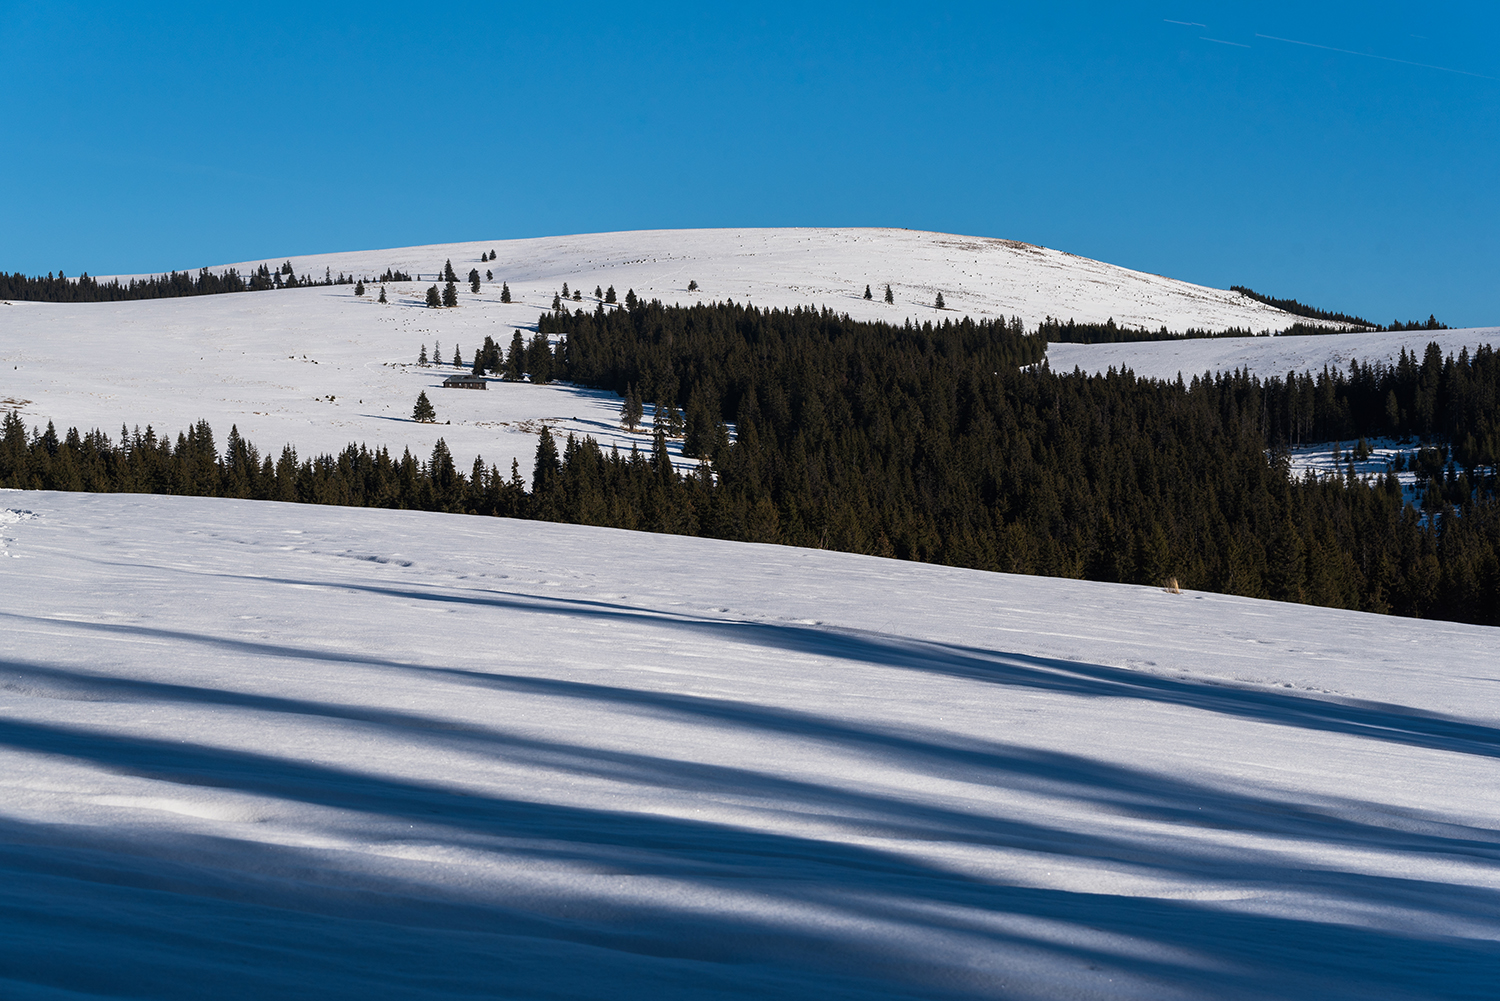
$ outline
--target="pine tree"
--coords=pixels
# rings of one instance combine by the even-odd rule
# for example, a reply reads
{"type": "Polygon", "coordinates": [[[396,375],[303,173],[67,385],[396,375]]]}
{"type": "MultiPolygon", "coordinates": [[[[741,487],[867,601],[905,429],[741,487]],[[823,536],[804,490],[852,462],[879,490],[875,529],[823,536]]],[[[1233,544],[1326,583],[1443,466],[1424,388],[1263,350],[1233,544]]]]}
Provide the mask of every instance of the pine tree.
{"type": "Polygon", "coordinates": [[[885,303],[890,304],[895,303],[891,286],[887,283],[885,286],[884,299],[885,303]]]}
{"type": "Polygon", "coordinates": [[[453,359],[452,364],[456,367],[462,367],[463,363],[461,353],[459,347],[455,344],[453,359]]]}
{"type": "Polygon", "coordinates": [[[481,285],[481,281],[477,269],[471,269],[469,276],[469,280],[471,288],[471,292],[475,294],[479,293],[481,285]]]}
{"type": "Polygon", "coordinates": [[[604,302],[608,304],[613,304],[617,301],[614,287],[612,285],[605,291],[604,302]]]}
{"type": "Polygon", "coordinates": [[[512,300],[510,291],[507,283],[502,283],[501,298],[501,303],[510,303],[512,300]]]}
{"type": "Polygon", "coordinates": [[[562,286],[561,293],[561,298],[566,299],[571,298],[568,283],[565,281],[562,286]]]}
{"type": "Polygon", "coordinates": [[[446,282],[442,295],[442,302],[445,307],[456,307],[458,304],[458,296],[455,283],[452,279],[446,282]]]}
{"type": "Polygon", "coordinates": [[[551,493],[561,472],[557,448],[549,428],[544,424],[541,431],[535,459],[532,491],[534,496],[543,496],[551,493]]]}
{"type": "Polygon", "coordinates": [[[621,422],[623,427],[632,433],[637,430],[643,414],[643,407],[638,394],[634,386],[627,386],[621,409],[621,422]]]}
{"type": "Polygon", "coordinates": [[[572,297],[574,301],[581,301],[582,297],[582,293],[581,289],[576,289],[575,287],[572,297]]]}
{"type": "Polygon", "coordinates": [[[444,280],[450,283],[456,283],[457,277],[450,260],[446,260],[443,275],[444,280]]]}
{"type": "Polygon", "coordinates": [[[378,302],[383,304],[388,302],[385,286],[381,285],[379,292],[378,302]]]}
{"type": "Polygon", "coordinates": [[[487,269],[485,273],[486,277],[486,281],[493,282],[493,274],[492,270],[487,269]]]}
{"type": "Polygon", "coordinates": [[[689,401],[684,429],[682,453],[687,457],[705,457],[711,453],[714,437],[713,418],[701,394],[695,391],[689,401]]]}
{"type": "Polygon", "coordinates": [[[554,359],[547,335],[538,331],[531,339],[526,351],[526,369],[533,383],[538,384],[550,383],[554,359]]]}
{"type": "Polygon", "coordinates": [[[505,378],[509,381],[521,381],[524,371],[526,350],[520,329],[516,329],[513,333],[512,341],[509,347],[505,362],[505,378]]]}
{"type": "Polygon", "coordinates": [[[603,296],[603,292],[602,288],[596,285],[596,288],[594,292],[594,297],[598,300],[602,300],[603,296]]]}
{"type": "Polygon", "coordinates": [[[439,291],[436,285],[429,287],[426,296],[426,306],[430,308],[438,308],[441,304],[441,300],[439,291]]]}
{"type": "Polygon", "coordinates": [[[863,298],[868,301],[873,299],[872,291],[870,285],[867,284],[865,289],[863,298]]]}
{"type": "Polygon", "coordinates": [[[354,290],[354,295],[362,297],[365,293],[365,287],[362,279],[357,281],[354,290]]]}
{"type": "Polygon", "coordinates": [[[425,345],[425,342],[420,349],[418,361],[419,366],[424,367],[428,366],[428,357],[425,345]]]}
{"type": "Polygon", "coordinates": [[[936,296],[935,305],[935,309],[941,310],[945,308],[945,304],[943,296],[941,292],[938,292],[936,296]]]}
{"type": "Polygon", "coordinates": [[[440,342],[435,341],[434,348],[431,359],[433,365],[441,366],[442,362],[442,354],[440,342]]]}
{"type": "Polygon", "coordinates": [[[698,284],[695,279],[690,281],[687,287],[687,291],[691,292],[695,292],[699,290],[698,284]]]}
{"type": "Polygon", "coordinates": [[[554,294],[554,298],[551,307],[554,312],[560,312],[562,309],[561,300],[558,294],[554,294]]]}
{"type": "Polygon", "coordinates": [[[637,303],[637,299],[632,289],[628,289],[626,295],[625,303],[627,310],[633,311],[636,307],[637,303]]]}
{"type": "Polygon", "coordinates": [[[413,412],[413,420],[422,423],[436,423],[436,415],[434,407],[426,395],[425,391],[421,391],[416,401],[413,412]]]}

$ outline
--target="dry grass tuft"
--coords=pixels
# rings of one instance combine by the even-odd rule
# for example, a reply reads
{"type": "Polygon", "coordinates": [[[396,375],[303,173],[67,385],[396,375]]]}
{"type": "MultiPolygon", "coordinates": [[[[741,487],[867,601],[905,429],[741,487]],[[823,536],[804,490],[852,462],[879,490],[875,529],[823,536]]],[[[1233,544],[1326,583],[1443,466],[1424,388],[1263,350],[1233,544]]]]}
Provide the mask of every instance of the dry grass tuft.
{"type": "Polygon", "coordinates": [[[1163,584],[1163,590],[1168,593],[1175,594],[1181,594],[1182,592],[1177,577],[1169,577],[1163,584]]]}

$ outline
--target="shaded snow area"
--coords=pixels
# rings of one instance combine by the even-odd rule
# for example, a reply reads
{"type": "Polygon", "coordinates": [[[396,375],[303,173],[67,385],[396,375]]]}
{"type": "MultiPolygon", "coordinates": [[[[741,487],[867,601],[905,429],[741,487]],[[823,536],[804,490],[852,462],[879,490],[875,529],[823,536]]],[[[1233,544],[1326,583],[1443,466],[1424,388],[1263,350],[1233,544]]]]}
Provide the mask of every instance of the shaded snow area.
{"type": "Polygon", "coordinates": [[[1500,670],[1493,629],[1128,586],[989,574],[824,552],[459,516],[168,497],[3,492],[0,696],[0,994],[7,998],[1150,998],[1492,998],[1500,976],[1500,670]]]}
{"type": "MultiPolygon", "coordinates": [[[[426,458],[442,436],[462,469],[479,454],[505,472],[514,458],[529,477],[541,424],[559,434],[593,435],[603,446],[650,448],[649,434],[628,435],[618,430],[619,397],[571,387],[491,382],[489,391],[440,390],[456,346],[467,364],[488,335],[505,348],[518,328],[529,334],[564,283],[585,293],[571,308],[594,311],[596,287],[684,305],[730,299],[763,307],[827,307],[862,320],[941,322],[944,318],[1021,316],[1032,327],[1046,315],[1147,326],[1278,329],[1296,318],[1239,295],[1140,273],[1024,243],[901,230],[784,229],[640,232],[456,244],[291,258],[296,274],[377,276],[392,267],[427,280],[387,284],[388,304],[377,303],[378,282],[360,299],[351,285],[120,303],[60,304],[17,302],[0,305],[0,410],[16,408],[29,423],[118,434],[121,424],[176,433],[201,420],[209,420],[221,447],[232,425],[265,453],[290,443],[305,457],[362,442],[426,458]],[[484,278],[478,295],[460,280],[458,309],[426,309],[425,292],[448,259],[461,280],[474,268],[484,278]],[[410,420],[418,393],[425,391],[437,409],[438,426],[410,420]],[[439,347],[443,365],[420,369],[415,363],[423,346],[430,358],[439,347]],[[893,285],[894,306],[882,302],[885,282],[893,285]],[[508,283],[514,302],[501,303],[501,282],[508,283]],[[940,290],[949,309],[931,308],[940,290]],[[861,298],[868,283],[875,300],[861,298]]],[[[275,260],[234,265],[246,273],[275,260]]]]}
{"type": "Polygon", "coordinates": [[[1120,344],[1049,344],[1047,360],[1053,372],[1071,372],[1077,367],[1090,374],[1130,368],[1137,377],[1188,381],[1207,372],[1248,371],[1259,378],[1284,377],[1290,372],[1321,372],[1324,367],[1347,371],[1351,362],[1394,366],[1402,349],[1421,357],[1428,343],[1437,342],[1446,357],[1484,345],[1500,348],[1500,326],[1452,330],[1387,332],[1261,337],[1213,338],[1120,344]]]}
{"type": "Polygon", "coordinates": [[[1302,479],[1313,475],[1323,480],[1334,476],[1347,476],[1351,469],[1356,478],[1370,485],[1382,480],[1392,468],[1401,467],[1396,473],[1406,504],[1420,505],[1422,489],[1416,470],[1416,457],[1423,446],[1421,442],[1411,438],[1402,439],[1378,437],[1365,440],[1370,452],[1360,457],[1356,457],[1355,442],[1323,442],[1294,447],[1289,450],[1289,465],[1292,475],[1302,479]]]}

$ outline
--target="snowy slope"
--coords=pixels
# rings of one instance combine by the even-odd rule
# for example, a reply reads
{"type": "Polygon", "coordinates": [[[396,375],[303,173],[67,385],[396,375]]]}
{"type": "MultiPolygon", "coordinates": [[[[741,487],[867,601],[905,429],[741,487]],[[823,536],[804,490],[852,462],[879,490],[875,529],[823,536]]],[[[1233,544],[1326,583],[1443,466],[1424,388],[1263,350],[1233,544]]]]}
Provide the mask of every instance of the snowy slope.
{"type": "Polygon", "coordinates": [[[0,994],[8,998],[154,997],[277,998],[1490,998],[1500,980],[1500,676],[1491,629],[1124,586],[995,575],[833,553],[453,516],[176,498],[0,492],[0,784],[0,994]]]}
{"type": "MultiPolygon", "coordinates": [[[[564,282],[587,291],[610,286],[670,302],[734,299],[764,306],[827,306],[862,319],[927,321],[964,315],[1020,317],[1033,324],[1047,315],[1145,325],[1280,328],[1288,316],[1230,292],[1199,287],[1025,244],[902,230],[781,230],[654,231],[448,245],[292,258],[297,274],[381,274],[388,268],[429,275],[428,281],[390,285],[390,304],[355,298],[349,286],[111,304],[0,303],[0,408],[17,407],[28,422],[103,429],[114,436],[122,423],[175,431],[206,418],[222,440],[232,424],[265,451],[292,443],[304,456],[362,442],[427,456],[441,435],[464,467],[478,454],[505,470],[514,458],[529,475],[539,422],[629,449],[633,440],[616,429],[619,399],[569,388],[493,385],[489,392],[433,392],[452,368],[415,368],[420,347],[440,344],[446,362],[458,346],[467,362],[487,334],[507,346],[515,329],[532,325],[564,282]],[[450,258],[461,277],[472,268],[495,273],[477,296],[461,285],[461,308],[431,311],[422,304],[432,275],[450,258]],[[408,420],[418,391],[429,391],[446,427],[421,426],[408,420]],[[894,285],[895,306],[878,301],[886,281],[894,285]],[[508,282],[516,302],[499,303],[500,281],[508,282]],[[930,306],[939,290],[950,308],[941,313],[930,306]],[[866,283],[875,287],[876,302],[861,299],[866,283]],[[698,294],[685,291],[690,279],[702,286],[698,294]],[[497,261],[478,261],[491,248],[497,261]]],[[[240,262],[243,273],[265,262],[240,262]]]]}
{"type": "MultiPolygon", "coordinates": [[[[503,241],[487,241],[291,257],[296,274],[341,273],[374,276],[389,268],[432,277],[450,259],[461,278],[472,268],[541,294],[548,303],[564,281],[587,292],[613,284],[622,298],[627,288],[668,303],[734,299],[766,307],[825,306],[861,319],[926,321],[957,315],[1019,317],[1033,325],[1048,315],[1098,323],[1110,318],[1126,326],[1280,329],[1300,319],[1233,292],[1194,285],[1016,241],[899,229],[851,228],[632,231],[503,241]],[[885,284],[891,284],[896,303],[888,307],[880,298],[885,284]],[[944,295],[947,313],[932,309],[938,292],[944,295]],[[498,260],[482,264],[478,257],[492,249],[498,260]],[[874,303],[862,299],[866,284],[877,294],[874,303]],[[701,291],[688,293],[689,281],[697,281],[701,291]]],[[[233,265],[243,274],[271,260],[211,266],[214,271],[233,265]]]]}
{"type": "Polygon", "coordinates": [[[1181,374],[1185,381],[1203,373],[1247,370],[1260,377],[1285,376],[1289,372],[1320,372],[1325,366],[1346,371],[1351,361],[1394,364],[1402,349],[1421,357],[1428,343],[1437,342],[1447,356],[1484,345],[1500,348],[1500,326],[1452,330],[1356,333],[1329,335],[1204,339],[1123,344],[1050,344],[1047,362],[1054,372],[1070,372],[1077,368],[1094,373],[1130,368],[1138,377],[1174,380],[1181,374]]]}

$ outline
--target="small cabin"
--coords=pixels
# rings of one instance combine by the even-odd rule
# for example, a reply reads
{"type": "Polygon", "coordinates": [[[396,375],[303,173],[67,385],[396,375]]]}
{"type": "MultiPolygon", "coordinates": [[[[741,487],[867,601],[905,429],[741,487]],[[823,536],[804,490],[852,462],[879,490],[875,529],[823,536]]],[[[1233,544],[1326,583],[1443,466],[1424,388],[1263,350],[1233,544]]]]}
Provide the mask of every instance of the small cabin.
{"type": "Polygon", "coordinates": [[[455,388],[487,390],[487,381],[482,377],[470,374],[456,374],[446,378],[442,384],[443,388],[455,388]]]}

